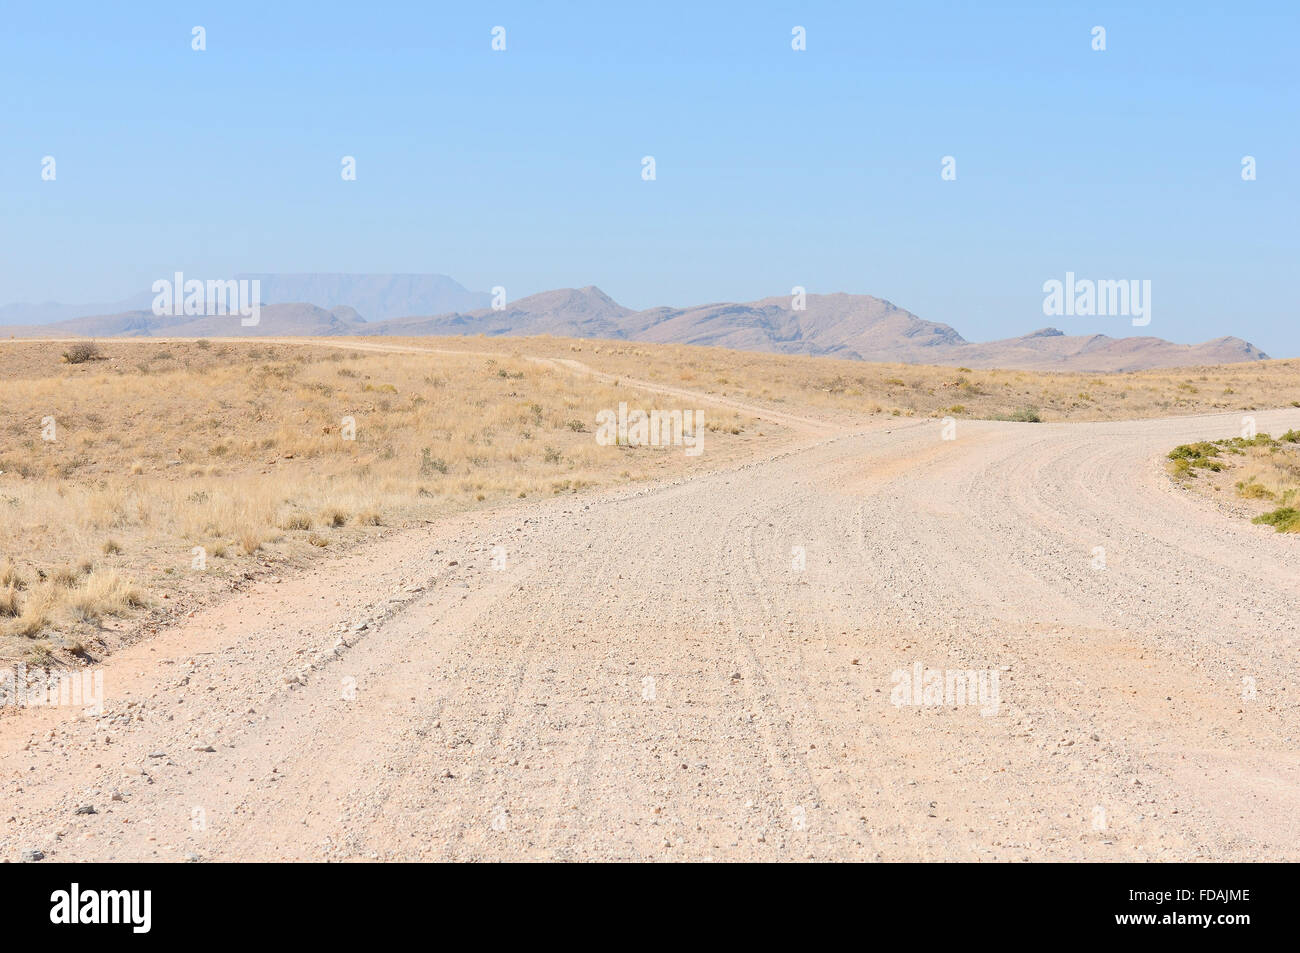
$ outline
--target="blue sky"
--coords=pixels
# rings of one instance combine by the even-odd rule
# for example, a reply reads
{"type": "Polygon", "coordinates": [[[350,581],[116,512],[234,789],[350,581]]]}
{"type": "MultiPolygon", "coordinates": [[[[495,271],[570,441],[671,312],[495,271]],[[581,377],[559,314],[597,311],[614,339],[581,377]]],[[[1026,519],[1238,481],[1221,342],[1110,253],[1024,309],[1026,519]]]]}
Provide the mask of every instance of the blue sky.
{"type": "Polygon", "coordinates": [[[177,270],[207,278],[249,271],[441,272],[478,291],[503,284],[512,299],[547,288],[595,284],[629,307],[751,299],[805,288],[875,294],[980,341],[1054,324],[1071,333],[1135,334],[1125,318],[1044,317],[1042,283],[1071,271],[1082,277],[1152,280],[1152,323],[1141,331],[1185,343],[1233,333],[1280,357],[1300,354],[1296,295],[1300,12],[1294,2],[1224,4],[968,3],[540,4],[106,3],[9,4],[0,41],[0,301],[124,299],[177,270]],[[1256,156],[1258,180],[1241,180],[1242,156],[1256,156]],[[357,181],[341,180],[342,156],[356,156],[357,181]],[[792,26],[807,28],[807,51],[791,50],[792,26]],[[655,156],[657,181],[641,180],[642,156],[655,156]],[[505,26],[507,50],[491,51],[491,28],[505,26]],[[55,156],[57,180],[41,181],[41,158],[55,156]],[[1092,26],[1106,27],[1107,50],[1091,50],[1092,26]],[[957,180],[940,179],[942,156],[955,156],[957,180]],[[206,27],[206,51],[191,50],[192,26],[206,27]]]}

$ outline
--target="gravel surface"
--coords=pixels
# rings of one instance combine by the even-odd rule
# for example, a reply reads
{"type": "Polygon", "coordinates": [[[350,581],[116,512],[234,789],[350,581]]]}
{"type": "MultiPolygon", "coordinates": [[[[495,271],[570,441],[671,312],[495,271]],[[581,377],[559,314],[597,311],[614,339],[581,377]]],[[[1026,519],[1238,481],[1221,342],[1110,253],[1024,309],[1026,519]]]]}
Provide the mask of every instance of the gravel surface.
{"type": "MultiPolygon", "coordinates": [[[[1251,524],[1175,486],[1162,471],[1163,454],[1178,443],[1237,434],[1237,415],[1101,424],[958,423],[954,440],[943,440],[939,421],[875,421],[856,431],[805,421],[799,448],[728,468],[662,484],[512,506],[405,531],[333,559],[303,577],[263,582],[104,662],[105,710],[31,709],[0,719],[0,857],[13,861],[128,860],[1215,860],[1300,859],[1300,692],[1295,673],[1300,612],[1300,539],[1251,524]],[[977,673],[990,692],[982,698],[899,699],[915,668],[977,673]]],[[[1300,410],[1256,413],[1261,431],[1300,426],[1300,410]]]]}

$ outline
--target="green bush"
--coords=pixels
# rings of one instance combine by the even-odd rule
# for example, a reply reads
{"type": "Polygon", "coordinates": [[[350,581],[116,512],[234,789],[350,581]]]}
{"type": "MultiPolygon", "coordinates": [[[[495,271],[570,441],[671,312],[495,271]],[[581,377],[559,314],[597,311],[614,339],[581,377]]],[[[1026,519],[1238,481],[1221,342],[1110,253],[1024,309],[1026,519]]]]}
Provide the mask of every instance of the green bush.
{"type": "Polygon", "coordinates": [[[1290,507],[1284,507],[1256,517],[1251,521],[1258,524],[1273,525],[1277,532],[1300,533],[1300,510],[1290,507]]]}

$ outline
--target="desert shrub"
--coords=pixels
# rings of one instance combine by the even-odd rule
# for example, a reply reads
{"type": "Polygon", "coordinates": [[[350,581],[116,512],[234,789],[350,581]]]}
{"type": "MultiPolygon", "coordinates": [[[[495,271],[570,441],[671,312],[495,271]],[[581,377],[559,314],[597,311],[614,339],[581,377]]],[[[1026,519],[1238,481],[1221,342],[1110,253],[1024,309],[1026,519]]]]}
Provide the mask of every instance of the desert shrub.
{"type": "Polygon", "coordinates": [[[79,364],[102,359],[103,355],[97,344],[93,341],[74,343],[62,356],[65,362],[71,364],[79,364]]]}
{"type": "Polygon", "coordinates": [[[1274,494],[1265,487],[1258,483],[1252,482],[1239,482],[1237,485],[1238,493],[1242,498],[1251,499],[1272,499],[1274,494]]]}
{"type": "Polygon", "coordinates": [[[442,459],[433,457],[429,448],[424,448],[421,452],[420,474],[426,476],[436,473],[447,475],[450,466],[442,459]]]}
{"type": "Polygon", "coordinates": [[[0,587],[9,588],[20,590],[26,588],[26,580],[21,576],[12,560],[7,560],[3,566],[0,566],[0,587]]]}
{"type": "Polygon", "coordinates": [[[50,580],[56,585],[67,587],[71,587],[77,584],[78,578],[77,574],[71,567],[65,566],[60,566],[53,570],[50,576],[50,580]]]}
{"type": "Polygon", "coordinates": [[[1037,423],[1042,422],[1042,419],[1038,412],[1037,408],[1032,406],[1025,406],[1009,414],[999,415],[994,419],[1003,421],[1037,423]]]}
{"type": "Polygon", "coordinates": [[[30,649],[27,655],[27,660],[31,665],[39,667],[48,667],[57,660],[48,643],[41,642],[35,645],[30,649]]]}
{"type": "Polygon", "coordinates": [[[1273,525],[1277,532],[1300,533],[1300,510],[1290,507],[1283,507],[1256,517],[1251,521],[1258,524],[1273,525]]]}

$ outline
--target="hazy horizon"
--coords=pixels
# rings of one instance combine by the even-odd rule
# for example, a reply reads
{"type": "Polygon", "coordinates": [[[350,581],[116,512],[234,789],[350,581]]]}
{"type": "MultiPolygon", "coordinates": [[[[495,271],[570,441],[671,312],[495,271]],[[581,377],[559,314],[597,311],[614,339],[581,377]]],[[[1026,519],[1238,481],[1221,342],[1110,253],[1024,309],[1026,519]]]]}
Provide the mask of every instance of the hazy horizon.
{"type": "MultiPolygon", "coordinates": [[[[452,294],[462,293],[466,299],[481,298],[480,303],[465,302],[465,306],[425,309],[399,309],[385,313],[363,307],[343,294],[338,301],[323,301],[323,295],[271,293],[266,288],[261,295],[261,304],[311,304],[327,310],[346,306],[354,309],[364,323],[378,323],[397,317],[431,316],[489,310],[490,291],[466,287],[452,276],[439,273],[386,273],[310,272],[275,274],[263,272],[242,272],[231,277],[270,279],[272,289],[278,279],[308,279],[318,282],[322,279],[339,278],[366,281],[376,279],[432,279],[453,284],[452,294]]],[[[42,326],[73,318],[89,317],[129,311],[149,310],[155,293],[151,290],[113,301],[102,301],[71,305],[67,302],[0,302],[0,326],[42,326]],[[5,313],[9,308],[29,306],[35,308],[63,306],[74,313],[38,320],[16,322],[7,319],[5,313]]],[[[733,302],[716,299],[694,302],[662,302],[637,311],[652,310],[663,307],[675,309],[734,303],[741,304],[789,296],[778,292],[733,302]]],[[[1050,327],[1067,334],[1079,334],[1070,330],[1067,317],[1043,315],[1042,323],[1006,336],[1015,339],[1050,327]]],[[[876,298],[927,321],[925,315],[917,315],[903,304],[866,293],[804,289],[808,298],[844,295],[876,298]]],[[[1161,336],[1147,333],[1146,327],[1133,327],[1125,320],[1106,336],[1116,338],[1161,336]]],[[[987,343],[1005,339],[977,337],[954,326],[955,331],[969,343],[987,343]]],[[[556,287],[541,289],[509,300],[510,305],[538,294],[569,289],[556,287]]],[[[620,305],[624,304],[596,283],[590,282],[575,288],[594,288],[620,305]]],[[[1244,338],[1274,359],[1294,356],[1274,354],[1258,342],[1244,338]]],[[[1234,333],[1214,337],[1241,337],[1234,333]]],[[[1198,344],[1202,341],[1176,343],[1198,344]]]]}
{"type": "Polygon", "coordinates": [[[627,307],[751,300],[803,288],[874,295],[977,340],[1002,339],[1052,324],[1068,334],[1153,335],[1183,344],[1237,335],[1275,356],[1300,355],[1300,331],[1286,278],[1297,255],[1297,134],[1289,116],[1297,89],[1291,48],[1298,14],[1283,3],[1258,4],[1225,17],[1210,7],[1169,16],[1107,4],[1009,5],[990,12],[950,4],[867,12],[848,5],[746,6],[745,15],[673,3],[634,14],[585,3],[547,11],[509,3],[482,14],[399,5],[372,23],[326,7],[232,5],[200,12],[150,2],[119,10],[74,3],[75,32],[38,9],[16,8],[0,44],[6,147],[0,154],[0,192],[8,225],[0,242],[0,302],[90,303],[125,299],[175,271],[220,278],[246,273],[445,273],[471,290],[504,286],[512,300],[548,289],[595,284],[627,307]],[[1043,315],[1043,283],[1066,275],[1152,282],[1153,320],[1139,329],[1122,319],[1043,315]],[[492,49],[494,26],[505,27],[505,50],[492,49]],[[1242,179],[1244,156],[1254,157],[1257,178],[1242,179]],[[1094,50],[1093,27],[1105,27],[1106,49],[1094,50]],[[355,159],[356,180],[340,176],[346,156],[355,159]],[[655,180],[642,178],[644,157],[655,157],[655,180]],[[56,178],[42,179],[44,157],[56,160],[56,178]],[[807,49],[792,49],[794,28],[803,27],[807,49]],[[191,48],[194,26],[203,26],[204,50],[191,48]],[[940,177],[949,155],[957,178],[940,177]]]}

